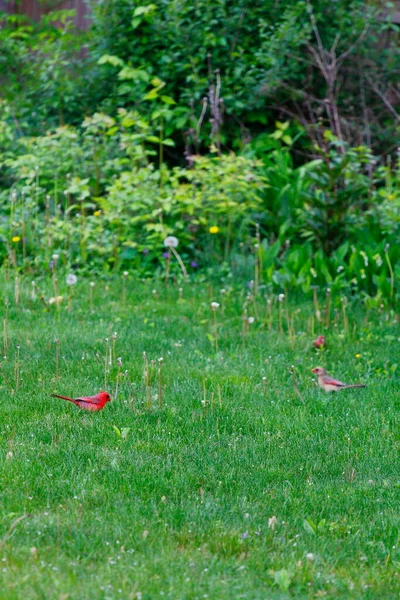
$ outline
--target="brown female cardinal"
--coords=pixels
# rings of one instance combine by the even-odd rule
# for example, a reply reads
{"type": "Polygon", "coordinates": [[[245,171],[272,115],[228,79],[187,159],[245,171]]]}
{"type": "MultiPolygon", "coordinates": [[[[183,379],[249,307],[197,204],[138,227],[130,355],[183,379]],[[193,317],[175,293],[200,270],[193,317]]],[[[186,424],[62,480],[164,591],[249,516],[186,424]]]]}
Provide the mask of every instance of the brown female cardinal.
{"type": "Polygon", "coordinates": [[[93,396],[74,398],[76,399],[55,394],[51,394],[52,397],[60,398],[71,402],[82,409],[90,411],[99,411],[103,409],[107,402],[111,401],[111,396],[106,392],[100,391],[97,395],[93,396]]]}
{"type": "Polygon", "coordinates": [[[339,391],[340,389],[357,388],[362,388],[367,386],[363,384],[346,384],[338,380],[336,380],[327,375],[326,370],[321,367],[317,367],[312,369],[313,373],[317,374],[317,378],[319,386],[326,392],[339,391]]]}

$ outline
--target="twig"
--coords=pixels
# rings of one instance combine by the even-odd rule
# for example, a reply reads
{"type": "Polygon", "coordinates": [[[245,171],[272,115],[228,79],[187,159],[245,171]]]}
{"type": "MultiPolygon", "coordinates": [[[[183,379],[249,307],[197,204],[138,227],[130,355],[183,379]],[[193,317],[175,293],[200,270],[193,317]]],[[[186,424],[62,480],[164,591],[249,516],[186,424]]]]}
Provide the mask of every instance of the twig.
{"type": "Polygon", "coordinates": [[[365,76],[368,82],[371,86],[373,90],[381,99],[387,108],[392,114],[396,119],[399,123],[400,121],[400,115],[386,97],[379,89],[374,83],[369,76],[365,74],[365,76]]]}

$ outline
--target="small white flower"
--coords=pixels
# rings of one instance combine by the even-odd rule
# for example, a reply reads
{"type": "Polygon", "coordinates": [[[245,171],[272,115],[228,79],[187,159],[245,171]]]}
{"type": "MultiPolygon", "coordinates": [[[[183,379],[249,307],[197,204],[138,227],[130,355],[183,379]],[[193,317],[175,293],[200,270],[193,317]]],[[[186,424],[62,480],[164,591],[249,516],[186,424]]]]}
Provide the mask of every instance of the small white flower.
{"type": "Polygon", "coordinates": [[[167,236],[164,240],[164,246],[170,248],[175,248],[177,247],[179,243],[178,239],[174,236],[167,236]]]}
{"type": "Polygon", "coordinates": [[[77,276],[74,274],[71,273],[67,275],[66,280],[66,284],[69,286],[75,285],[77,282],[77,276]]]}
{"type": "Polygon", "coordinates": [[[255,319],[255,318],[251,316],[249,317],[248,318],[248,323],[250,324],[254,323],[255,319]]]}
{"type": "Polygon", "coordinates": [[[125,279],[128,275],[129,274],[128,271],[124,271],[123,274],[123,276],[125,279]]]}
{"type": "Polygon", "coordinates": [[[57,261],[59,258],[59,254],[53,254],[52,257],[53,261],[57,261]]]}
{"type": "Polygon", "coordinates": [[[90,287],[93,288],[94,288],[95,284],[95,282],[90,282],[90,287]]]}
{"type": "Polygon", "coordinates": [[[280,294],[279,294],[278,298],[279,302],[283,302],[285,297],[286,296],[282,293],[280,294]]]}
{"type": "Polygon", "coordinates": [[[343,271],[344,270],[344,266],[340,265],[337,269],[338,274],[339,273],[343,271]]]}
{"type": "Polygon", "coordinates": [[[219,308],[220,304],[217,302],[211,302],[211,306],[210,304],[212,310],[215,311],[219,308]]]}
{"type": "Polygon", "coordinates": [[[315,555],[312,553],[308,553],[307,552],[306,557],[311,563],[315,558],[315,555]]]}

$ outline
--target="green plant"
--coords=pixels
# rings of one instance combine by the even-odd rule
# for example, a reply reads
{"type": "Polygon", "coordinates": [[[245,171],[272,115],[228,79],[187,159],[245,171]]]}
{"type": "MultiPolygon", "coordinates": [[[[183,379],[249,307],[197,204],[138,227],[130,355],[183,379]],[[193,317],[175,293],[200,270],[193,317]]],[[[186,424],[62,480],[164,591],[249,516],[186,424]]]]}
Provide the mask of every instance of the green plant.
{"type": "Polygon", "coordinates": [[[330,144],[328,152],[320,151],[323,157],[317,168],[308,170],[308,175],[311,180],[311,185],[303,191],[304,204],[298,211],[301,235],[306,239],[313,241],[328,255],[348,238],[354,238],[356,232],[364,226],[363,214],[369,206],[370,190],[371,185],[367,170],[372,163],[373,159],[369,149],[365,147],[353,148],[343,148],[343,144],[330,136],[330,144]]]}

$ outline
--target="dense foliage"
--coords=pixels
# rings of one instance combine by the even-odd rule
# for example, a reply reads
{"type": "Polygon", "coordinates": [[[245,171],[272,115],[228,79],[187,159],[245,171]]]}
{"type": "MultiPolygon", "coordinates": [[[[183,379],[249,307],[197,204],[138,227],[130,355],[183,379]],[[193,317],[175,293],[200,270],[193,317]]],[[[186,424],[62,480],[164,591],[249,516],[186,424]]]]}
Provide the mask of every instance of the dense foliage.
{"type": "Polygon", "coordinates": [[[394,75],[400,64],[399,44],[389,16],[362,2],[262,2],[168,2],[160,0],[145,6],[134,0],[93,3],[92,25],[87,33],[74,30],[69,11],[51,13],[36,25],[19,16],[5,16],[0,34],[4,97],[0,102],[1,259],[19,270],[46,268],[56,253],[65,267],[99,271],[135,268],[142,276],[186,274],[201,269],[257,281],[277,291],[293,286],[308,290],[314,285],[395,301],[399,276],[400,168],[396,151],[396,100],[394,75]],[[178,237],[180,260],[174,261],[162,243],[168,234],[178,237]]]}
{"type": "Polygon", "coordinates": [[[148,117],[155,109],[155,99],[166,114],[163,120],[167,136],[173,136],[178,149],[169,153],[170,162],[180,161],[183,152],[207,148],[210,135],[225,148],[239,149],[250,139],[273,125],[275,119],[295,118],[300,120],[314,140],[323,143],[320,130],[331,128],[337,137],[353,145],[366,144],[385,152],[393,150],[397,139],[393,117],[399,102],[396,85],[400,62],[399,31],[390,19],[396,6],[362,0],[324,0],[254,1],[204,0],[194,3],[177,0],[158,0],[146,5],[140,0],[109,0],[92,3],[91,27],[87,33],[74,30],[69,11],[48,13],[38,25],[19,15],[4,17],[0,31],[1,81],[14,115],[23,131],[82,121],[82,115],[101,110],[114,116],[119,107],[138,109],[148,117]],[[204,107],[202,127],[198,124],[204,107]]]}

